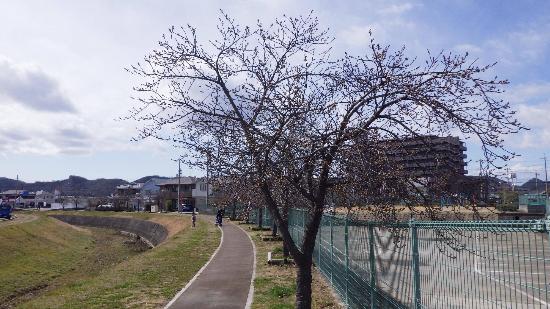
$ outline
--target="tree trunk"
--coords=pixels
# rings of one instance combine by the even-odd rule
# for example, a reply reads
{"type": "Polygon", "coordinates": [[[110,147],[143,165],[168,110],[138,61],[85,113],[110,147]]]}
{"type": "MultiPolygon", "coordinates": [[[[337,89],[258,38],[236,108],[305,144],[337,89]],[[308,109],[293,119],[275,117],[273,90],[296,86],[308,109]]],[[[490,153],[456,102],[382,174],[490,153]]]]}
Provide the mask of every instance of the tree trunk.
{"type": "Polygon", "coordinates": [[[297,264],[297,274],[296,285],[297,287],[295,309],[310,309],[312,302],[312,264],[311,259],[305,259],[304,263],[297,264]]]}
{"type": "Polygon", "coordinates": [[[273,220],[272,233],[272,237],[276,237],[277,235],[277,225],[275,221],[276,220],[273,220]]]}
{"type": "Polygon", "coordinates": [[[312,276],[312,272],[311,268],[313,263],[312,259],[312,255],[315,245],[315,241],[321,219],[323,207],[319,205],[324,205],[324,190],[320,190],[323,194],[313,206],[313,212],[307,212],[311,219],[304,228],[304,235],[301,245],[296,244],[292,238],[288,224],[288,216],[284,219],[280,213],[276,203],[272,197],[268,187],[264,182],[262,189],[265,195],[264,196],[274,220],[277,221],[280,233],[287,245],[291,255],[296,263],[297,271],[297,277],[296,281],[297,285],[296,300],[295,307],[298,309],[311,309],[312,276]]]}
{"type": "Polygon", "coordinates": [[[283,257],[285,262],[285,264],[290,256],[290,252],[288,248],[288,244],[287,246],[286,241],[283,240],[283,257]]]}
{"type": "Polygon", "coordinates": [[[236,209],[237,207],[236,203],[233,203],[233,211],[231,220],[234,220],[232,221],[236,220],[236,209]]]}
{"type": "Polygon", "coordinates": [[[261,229],[262,229],[263,225],[262,227],[263,215],[263,208],[258,208],[258,228],[261,229]]]}

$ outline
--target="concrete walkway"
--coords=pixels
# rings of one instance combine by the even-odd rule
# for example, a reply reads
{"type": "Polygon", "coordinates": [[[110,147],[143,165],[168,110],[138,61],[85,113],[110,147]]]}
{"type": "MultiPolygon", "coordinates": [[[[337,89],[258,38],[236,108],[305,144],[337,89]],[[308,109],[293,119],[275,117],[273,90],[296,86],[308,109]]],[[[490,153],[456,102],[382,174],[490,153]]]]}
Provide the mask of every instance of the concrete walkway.
{"type": "Polygon", "coordinates": [[[197,308],[237,308],[241,309],[249,307],[252,299],[253,292],[251,282],[253,274],[255,258],[254,248],[251,240],[246,232],[230,222],[226,221],[222,228],[222,243],[212,260],[190,282],[166,307],[171,309],[190,308],[196,309],[197,308]]]}

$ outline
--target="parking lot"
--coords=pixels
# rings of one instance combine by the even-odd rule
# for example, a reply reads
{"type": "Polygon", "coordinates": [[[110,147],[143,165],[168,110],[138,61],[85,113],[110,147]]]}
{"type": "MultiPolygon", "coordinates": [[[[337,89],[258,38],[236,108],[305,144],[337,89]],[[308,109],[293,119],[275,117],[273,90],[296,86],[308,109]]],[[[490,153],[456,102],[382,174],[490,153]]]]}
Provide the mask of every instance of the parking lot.
{"type": "MultiPolygon", "coordinates": [[[[418,273],[421,304],[426,308],[550,308],[550,246],[547,233],[534,231],[502,230],[418,229],[418,273]]],[[[392,298],[404,306],[412,306],[414,297],[414,273],[410,231],[408,228],[393,230],[376,227],[374,231],[375,275],[377,288],[385,295],[392,298]]],[[[348,232],[348,264],[350,269],[367,283],[370,277],[368,229],[364,226],[350,226],[348,232]]],[[[340,225],[332,225],[332,252],[330,248],[330,229],[325,227],[321,228],[322,259],[331,259],[331,263],[321,262],[326,275],[346,267],[344,227],[340,225]]]]}

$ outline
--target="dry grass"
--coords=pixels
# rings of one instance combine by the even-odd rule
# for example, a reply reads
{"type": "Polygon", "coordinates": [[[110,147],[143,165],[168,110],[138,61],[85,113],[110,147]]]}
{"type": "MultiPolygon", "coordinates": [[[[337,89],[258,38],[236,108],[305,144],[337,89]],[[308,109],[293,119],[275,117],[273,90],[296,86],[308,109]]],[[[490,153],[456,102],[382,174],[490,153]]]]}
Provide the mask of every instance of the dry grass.
{"type": "MultiPolygon", "coordinates": [[[[254,300],[252,308],[257,309],[275,309],[294,308],[296,287],[296,271],[294,265],[284,265],[276,266],[267,264],[267,253],[283,246],[281,241],[261,241],[261,235],[270,233],[269,232],[253,231],[249,229],[250,225],[241,225],[251,236],[255,243],[257,252],[256,263],[257,263],[256,276],[254,283],[254,300]]],[[[320,273],[314,268],[312,288],[313,288],[313,308],[341,308],[331,289],[320,273]]]]}
{"type": "Polygon", "coordinates": [[[81,229],[72,227],[40,213],[38,220],[28,223],[4,227],[0,236],[0,259],[10,262],[0,269],[0,307],[9,308],[14,305],[23,308],[156,308],[161,307],[173,297],[208,259],[220,242],[220,232],[211,224],[199,219],[197,228],[190,228],[190,218],[156,214],[120,214],[92,212],[77,212],[81,214],[106,216],[111,215],[123,215],[156,221],[167,226],[171,235],[165,242],[151,250],[142,251],[140,246],[128,242],[127,238],[111,230],[91,228],[81,229]]]}
{"type": "MultiPolygon", "coordinates": [[[[486,220],[496,220],[500,211],[493,207],[476,207],[475,210],[470,207],[451,206],[443,207],[433,206],[438,211],[438,215],[445,220],[479,220],[480,217],[486,220]]],[[[345,208],[336,208],[336,213],[340,215],[345,215],[349,212],[355,218],[366,220],[373,219],[373,211],[366,208],[354,207],[350,209],[345,208]]],[[[407,207],[396,204],[395,209],[399,220],[409,220],[412,214],[427,213],[427,207],[423,206],[416,206],[411,209],[407,207]]]]}
{"type": "Polygon", "coordinates": [[[24,223],[33,221],[39,218],[38,217],[38,216],[30,213],[26,213],[18,211],[19,212],[12,212],[12,216],[13,216],[11,220],[5,219],[0,219],[0,227],[11,225],[24,223]]]}
{"type": "Polygon", "coordinates": [[[187,228],[192,224],[189,218],[186,218],[183,220],[177,217],[173,216],[159,215],[161,216],[156,216],[149,219],[151,221],[161,224],[168,229],[168,238],[170,238],[181,231],[187,228]]]}

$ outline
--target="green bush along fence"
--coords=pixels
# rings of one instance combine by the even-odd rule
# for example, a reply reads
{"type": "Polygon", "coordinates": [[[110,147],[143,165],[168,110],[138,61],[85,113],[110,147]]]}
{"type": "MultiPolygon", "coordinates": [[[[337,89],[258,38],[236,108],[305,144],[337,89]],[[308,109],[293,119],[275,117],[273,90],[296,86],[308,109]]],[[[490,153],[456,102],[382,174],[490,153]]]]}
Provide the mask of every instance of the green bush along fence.
{"type": "MultiPolygon", "coordinates": [[[[549,221],[544,220],[514,221],[467,221],[455,222],[413,221],[391,224],[352,220],[340,216],[324,215],[317,235],[314,262],[348,308],[549,308],[550,260],[548,236],[549,221]]],[[[306,211],[294,209],[289,212],[289,224],[292,238],[300,244],[307,219],[306,211]]],[[[269,219],[264,212],[266,227],[269,219]]]]}

